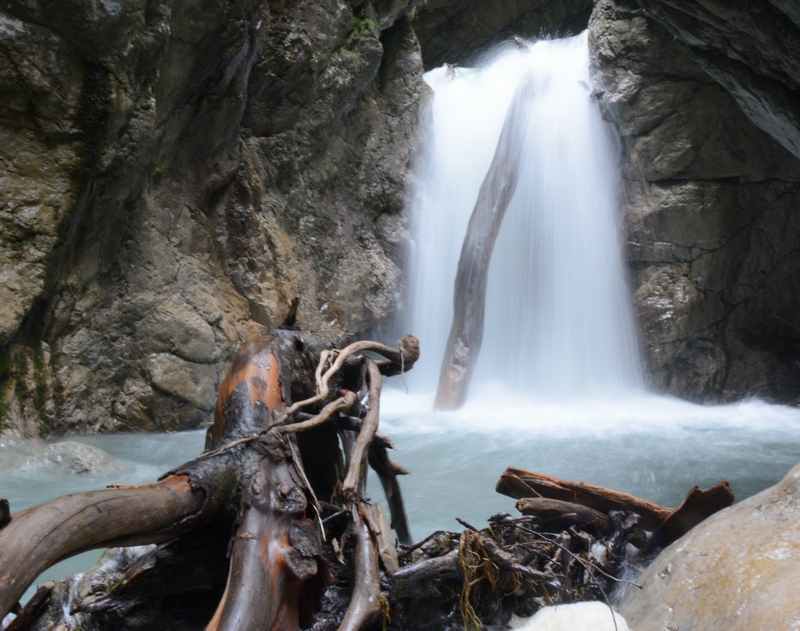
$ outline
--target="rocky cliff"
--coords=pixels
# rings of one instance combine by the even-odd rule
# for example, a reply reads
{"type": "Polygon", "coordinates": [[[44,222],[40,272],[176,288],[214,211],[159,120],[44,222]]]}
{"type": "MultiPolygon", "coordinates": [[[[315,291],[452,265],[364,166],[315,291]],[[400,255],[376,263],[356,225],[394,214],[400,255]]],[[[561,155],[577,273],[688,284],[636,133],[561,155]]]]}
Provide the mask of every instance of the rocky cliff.
{"type": "Polygon", "coordinates": [[[281,323],[293,297],[300,297],[299,320],[321,335],[339,336],[363,331],[390,315],[400,276],[398,243],[404,233],[403,196],[420,95],[422,63],[418,43],[404,11],[408,3],[323,0],[316,2],[103,0],[9,0],[0,9],[0,147],[3,167],[0,177],[0,331],[2,404],[0,426],[30,435],[75,430],[165,429],[191,426],[208,417],[220,373],[230,352],[249,334],[281,323]]]}
{"type": "Polygon", "coordinates": [[[741,4],[708,1],[687,3],[634,0],[598,0],[589,26],[597,94],[622,143],[624,204],[635,298],[653,381],[660,389],[702,400],[758,395],[782,401],[800,401],[800,250],[800,164],[791,121],[800,104],[797,88],[800,32],[784,2],[741,4]],[[794,107],[787,107],[788,94],[794,94],[794,107]]]}

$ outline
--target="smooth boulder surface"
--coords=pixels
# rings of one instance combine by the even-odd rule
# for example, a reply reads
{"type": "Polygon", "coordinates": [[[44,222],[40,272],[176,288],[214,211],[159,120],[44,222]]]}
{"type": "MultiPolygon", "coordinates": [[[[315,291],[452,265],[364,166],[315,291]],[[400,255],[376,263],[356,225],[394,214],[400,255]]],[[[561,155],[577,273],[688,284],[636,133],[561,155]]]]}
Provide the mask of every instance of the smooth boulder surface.
{"type": "Polygon", "coordinates": [[[624,618],[614,611],[605,603],[595,601],[553,606],[543,608],[530,618],[512,621],[512,628],[518,631],[576,631],[580,630],[593,631],[631,631],[624,618]]]}
{"type": "Polygon", "coordinates": [[[800,485],[800,465],[797,465],[781,482],[746,500],[714,515],[662,552],[640,578],[643,589],[630,591],[622,603],[621,610],[630,627],[638,631],[748,631],[761,630],[780,631],[800,628],[800,485]]]}

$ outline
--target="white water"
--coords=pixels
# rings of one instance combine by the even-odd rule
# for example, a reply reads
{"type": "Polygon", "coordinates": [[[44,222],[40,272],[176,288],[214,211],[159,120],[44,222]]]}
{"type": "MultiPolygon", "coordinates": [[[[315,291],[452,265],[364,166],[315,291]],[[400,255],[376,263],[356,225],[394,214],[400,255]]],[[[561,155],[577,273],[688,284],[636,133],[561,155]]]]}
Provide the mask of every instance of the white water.
{"type": "Polygon", "coordinates": [[[522,81],[533,80],[533,92],[524,109],[528,130],[521,159],[519,184],[503,221],[490,268],[484,341],[475,375],[472,400],[485,398],[486,388],[499,383],[532,399],[561,399],[565,395],[607,397],[644,388],[617,223],[617,155],[612,138],[589,92],[587,33],[569,39],[537,42],[529,47],[501,46],[476,69],[439,68],[425,77],[434,92],[429,114],[423,124],[423,155],[415,171],[414,201],[411,210],[415,242],[411,257],[412,316],[409,326],[425,343],[424,357],[410,378],[419,389],[434,388],[452,318],[453,283],[463,238],[479,189],[493,155],[512,96],[522,81]]]}

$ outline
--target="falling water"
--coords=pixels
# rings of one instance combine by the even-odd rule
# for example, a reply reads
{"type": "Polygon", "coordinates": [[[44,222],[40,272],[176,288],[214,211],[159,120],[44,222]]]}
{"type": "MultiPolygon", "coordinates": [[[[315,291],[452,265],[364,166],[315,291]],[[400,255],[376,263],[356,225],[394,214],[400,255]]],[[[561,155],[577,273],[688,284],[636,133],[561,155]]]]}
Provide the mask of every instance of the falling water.
{"type": "Polygon", "coordinates": [[[434,94],[423,128],[423,154],[417,166],[412,213],[415,245],[411,257],[412,321],[409,327],[424,339],[427,359],[416,369],[416,383],[427,388],[435,387],[452,316],[453,282],[466,227],[516,87],[530,78],[534,87],[523,113],[528,119],[518,185],[499,234],[490,269],[483,345],[471,391],[479,393],[499,383],[533,398],[548,399],[563,395],[604,395],[643,389],[639,353],[622,255],[618,217],[617,153],[614,141],[590,94],[587,34],[567,39],[503,45],[475,69],[442,67],[426,75],[434,94]]]}

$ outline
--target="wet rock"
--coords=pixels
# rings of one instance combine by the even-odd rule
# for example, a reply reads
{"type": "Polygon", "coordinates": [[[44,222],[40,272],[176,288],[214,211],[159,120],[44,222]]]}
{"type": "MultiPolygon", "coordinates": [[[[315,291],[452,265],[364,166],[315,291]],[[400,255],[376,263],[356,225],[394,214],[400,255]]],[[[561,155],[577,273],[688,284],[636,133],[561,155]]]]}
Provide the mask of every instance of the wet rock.
{"type": "Polygon", "coordinates": [[[800,465],[776,485],[712,516],[662,552],[640,578],[644,590],[631,590],[620,608],[631,627],[639,631],[662,631],[666,629],[678,629],[682,631],[776,629],[788,629],[800,624],[800,601],[797,597],[797,586],[800,581],[800,465]]]}
{"type": "Polygon", "coordinates": [[[402,294],[400,267],[406,234],[403,210],[406,173],[415,133],[423,67],[417,38],[406,15],[409,2],[357,2],[272,3],[237,0],[225,3],[68,1],[49,7],[13,0],[0,9],[0,84],[6,97],[0,105],[0,156],[7,166],[0,178],[4,194],[0,207],[0,371],[0,431],[31,437],[51,432],[186,428],[209,420],[216,375],[242,341],[282,323],[292,298],[300,297],[299,326],[330,338],[363,332],[389,317],[402,294]],[[15,384],[29,384],[28,370],[12,366],[18,349],[48,347],[40,381],[49,384],[40,404],[15,384]]]}
{"type": "MultiPolygon", "coordinates": [[[[800,328],[800,311],[789,297],[800,295],[800,261],[795,252],[800,233],[800,222],[793,210],[800,202],[800,160],[761,128],[739,106],[735,95],[708,70],[696,43],[686,46],[654,16],[671,1],[602,0],[595,5],[589,27],[595,95],[618,133],[622,149],[623,201],[634,296],[652,380],[659,389],[700,400],[731,399],[751,394],[793,403],[800,388],[800,347],[794,332],[800,328]]],[[[739,9],[720,9],[719,15],[707,18],[716,23],[739,9]]]]}
{"type": "Polygon", "coordinates": [[[72,473],[81,475],[86,474],[97,474],[110,472],[120,468],[111,456],[103,450],[90,445],[74,441],[61,441],[47,446],[42,457],[43,461],[65,469],[72,473]]]}
{"type": "Polygon", "coordinates": [[[577,34],[585,29],[592,6],[591,0],[565,0],[555,3],[541,1],[497,0],[490,3],[480,0],[429,0],[419,3],[415,13],[414,26],[421,43],[426,68],[433,68],[446,63],[456,63],[468,60],[490,46],[513,36],[528,37],[541,36],[565,36],[577,34]]]}

